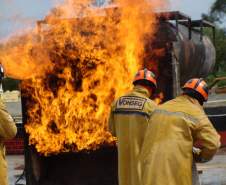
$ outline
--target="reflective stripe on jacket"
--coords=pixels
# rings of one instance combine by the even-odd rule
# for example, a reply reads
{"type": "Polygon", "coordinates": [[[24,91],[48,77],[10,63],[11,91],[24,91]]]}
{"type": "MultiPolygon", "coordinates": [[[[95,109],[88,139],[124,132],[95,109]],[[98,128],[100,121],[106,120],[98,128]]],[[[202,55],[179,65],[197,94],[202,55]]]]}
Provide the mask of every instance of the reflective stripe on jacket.
{"type": "Polygon", "coordinates": [[[192,185],[192,168],[193,156],[192,149],[193,145],[196,141],[200,140],[202,144],[202,148],[201,157],[206,160],[210,160],[216,152],[220,145],[219,136],[207,117],[204,112],[202,107],[199,105],[198,101],[185,95],[182,95],[158,107],[153,113],[150,120],[145,137],[140,156],[139,158],[142,164],[142,181],[143,185],[192,185]]]}
{"type": "Polygon", "coordinates": [[[6,110],[6,109],[3,103],[1,101],[0,104],[0,185],[8,185],[7,169],[7,165],[5,157],[5,147],[3,142],[7,139],[11,139],[14,137],[15,137],[17,130],[16,126],[12,118],[6,110]]]}
{"type": "Polygon", "coordinates": [[[143,141],[146,129],[150,116],[156,105],[153,101],[148,98],[149,96],[148,91],[144,88],[140,86],[135,86],[133,91],[122,97],[121,97],[113,104],[109,120],[109,127],[112,134],[117,137],[118,141],[118,163],[119,185],[139,185],[140,183],[141,166],[137,161],[143,141]]]}

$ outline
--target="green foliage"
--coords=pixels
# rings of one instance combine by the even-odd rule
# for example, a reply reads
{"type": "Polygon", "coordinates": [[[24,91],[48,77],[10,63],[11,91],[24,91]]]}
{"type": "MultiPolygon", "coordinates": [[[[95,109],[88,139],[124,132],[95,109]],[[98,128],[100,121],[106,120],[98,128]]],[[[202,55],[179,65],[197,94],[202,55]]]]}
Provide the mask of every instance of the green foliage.
{"type": "MultiPolygon", "coordinates": [[[[225,53],[226,45],[226,30],[218,27],[216,27],[215,41],[216,55],[216,63],[215,68],[213,73],[216,75],[219,72],[226,71],[226,51],[225,53]]],[[[210,30],[205,30],[204,34],[211,38],[212,38],[212,31],[210,30]]]]}
{"type": "Polygon", "coordinates": [[[213,72],[220,72],[220,73],[224,71],[226,71],[226,54],[225,50],[226,46],[226,31],[223,29],[217,28],[216,31],[216,41],[215,39],[216,45],[216,62],[215,71],[213,72]]]}
{"type": "MultiPolygon", "coordinates": [[[[216,52],[216,64],[213,73],[208,76],[207,80],[210,84],[216,77],[220,77],[225,76],[226,78],[226,28],[222,28],[218,26],[216,26],[215,44],[216,52]]],[[[226,1],[224,0],[216,0],[213,4],[211,8],[211,10],[209,14],[205,14],[203,15],[203,19],[209,20],[209,21],[217,23],[217,22],[222,23],[226,15],[226,1]]],[[[211,38],[212,36],[212,32],[209,30],[205,30],[205,32],[204,33],[211,38]]],[[[217,85],[220,86],[226,86],[226,82],[221,82],[217,85]]]]}
{"type": "MultiPolygon", "coordinates": [[[[220,77],[225,76],[226,78],[226,51],[225,53],[226,45],[226,33],[225,29],[217,28],[216,29],[215,45],[216,51],[216,62],[215,67],[213,73],[208,76],[207,80],[210,84],[216,77],[220,77]]],[[[213,33],[209,30],[205,30],[205,34],[211,38],[212,34],[213,33]]],[[[220,83],[219,82],[219,86],[221,86],[226,85],[226,83],[224,82],[220,83]]]]}
{"type": "Polygon", "coordinates": [[[216,0],[214,4],[213,2],[213,5],[212,5],[210,14],[212,18],[213,17],[215,20],[216,21],[221,22],[221,21],[224,17],[226,14],[226,1],[224,0],[216,0]]]}
{"type": "MultiPolygon", "coordinates": [[[[213,82],[215,78],[220,77],[226,77],[226,72],[222,72],[224,71],[220,72],[219,72],[215,74],[213,73],[208,76],[207,79],[205,79],[209,85],[213,83],[211,82],[213,82]]],[[[220,87],[225,87],[226,85],[226,81],[222,81],[218,83],[217,86],[220,87]]]]}
{"type": "Polygon", "coordinates": [[[20,81],[19,80],[15,80],[10,78],[4,78],[2,82],[3,90],[5,91],[10,90],[8,91],[19,90],[19,85],[20,81]]]}

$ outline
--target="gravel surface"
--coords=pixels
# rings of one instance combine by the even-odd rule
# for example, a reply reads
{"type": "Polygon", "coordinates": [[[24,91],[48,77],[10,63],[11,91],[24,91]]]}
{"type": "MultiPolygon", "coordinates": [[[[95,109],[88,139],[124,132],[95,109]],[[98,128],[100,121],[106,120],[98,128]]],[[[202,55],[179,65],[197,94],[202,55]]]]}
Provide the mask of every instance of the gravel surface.
{"type": "Polygon", "coordinates": [[[198,170],[202,170],[202,174],[200,174],[201,185],[226,185],[226,154],[224,155],[216,155],[213,160],[205,164],[198,164],[198,170]]]}
{"type": "MultiPolygon", "coordinates": [[[[17,185],[15,184],[17,180],[21,175],[23,173],[24,167],[24,156],[22,155],[9,155],[5,158],[7,158],[8,166],[8,173],[9,181],[9,185],[17,185]]],[[[22,180],[18,181],[18,185],[25,185],[26,183],[25,184],[25,179],[20,179],[22,180]]]]}

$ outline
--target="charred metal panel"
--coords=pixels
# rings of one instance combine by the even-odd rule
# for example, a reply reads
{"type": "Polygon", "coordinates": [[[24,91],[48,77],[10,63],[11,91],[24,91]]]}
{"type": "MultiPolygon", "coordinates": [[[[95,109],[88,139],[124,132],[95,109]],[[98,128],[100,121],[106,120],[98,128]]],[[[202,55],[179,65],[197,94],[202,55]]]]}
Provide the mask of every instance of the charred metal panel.
{"type": "Polygon", "coordinates": [[[36,152],[34,148],[30,147],[27,147],[26,154],[26,172],[27,170],[26,177],[27,185],[101,185],[117,185],[117,152],[116,147],[106,147],[95,151],[74,153],[69,153],[54,155],[47,157],[42,156],[36,152]]]}

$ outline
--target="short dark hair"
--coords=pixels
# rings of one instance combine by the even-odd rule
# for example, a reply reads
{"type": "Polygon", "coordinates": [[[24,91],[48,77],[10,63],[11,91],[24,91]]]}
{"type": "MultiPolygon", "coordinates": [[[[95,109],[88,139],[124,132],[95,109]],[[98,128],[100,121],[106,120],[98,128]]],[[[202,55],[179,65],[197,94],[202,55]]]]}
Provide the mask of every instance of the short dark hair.
{"type": "Polygon", "coordinates": [[[153,92],[154,93],[156,89],[155,85],[151,82],[147,80],[144,79],[138,80],[132,83],[135,85],[140,85],[147,86],[151,88],[152,88],[153,92]]]}
{"type": "Polygon", "coordinates": [[[185,94],[191,97],[196,99],[196,101],[197,99],[200,104],[201,105],[203,105],[205,101],[204,97],[199,93],[196,91],[192,89],[186,88],[184,88],[183,91],[184,93],[182,94],[185,94]]]}

